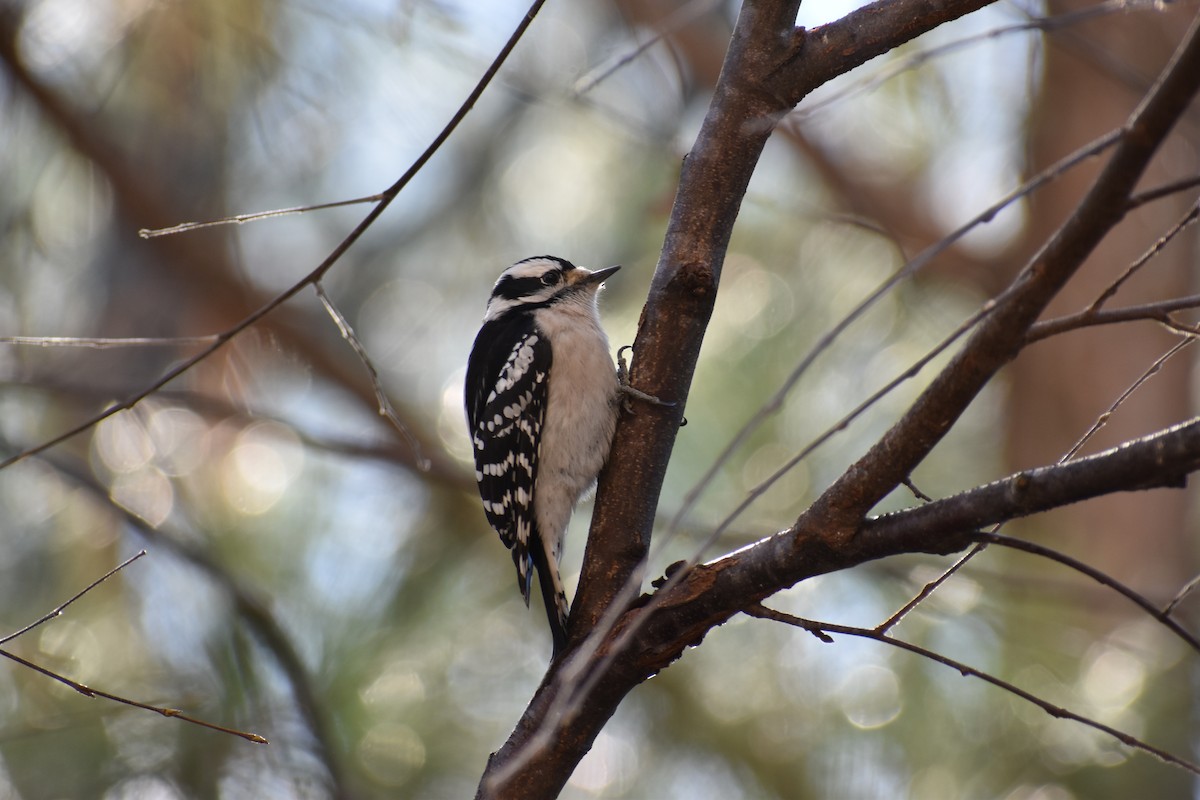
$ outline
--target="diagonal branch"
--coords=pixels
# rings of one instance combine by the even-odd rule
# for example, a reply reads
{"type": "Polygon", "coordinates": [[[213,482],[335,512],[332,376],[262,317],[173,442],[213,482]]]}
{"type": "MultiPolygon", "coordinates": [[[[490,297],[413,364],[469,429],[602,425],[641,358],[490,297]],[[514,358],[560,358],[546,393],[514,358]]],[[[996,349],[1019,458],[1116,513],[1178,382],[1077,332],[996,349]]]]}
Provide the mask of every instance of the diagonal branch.
{"type": "Polygon", "coordinates": [[[178,719],[191,724],[239,737],[252,743],[267,744],[269,740],[258,734],[240,730],[210,722],[184,713],[178,709],[152,705],[94,688],[57,673],[0,648],[0,657],[6,658],[56,681],[89,698],[99,697],[127,706],[155,712],[165,717],[178,719]]]}
{"type": "Polygon", "coordinates": [[[144,549],[115,567],[45,615],[16,631],[0,638],[0,645],[5,644],[62,615],[67,607],[71,605],[112,577],[117,573],[137,560],[148,554],[144,549]]]}
{"type": "Polygon", "coordinates": [[[1172,319],[1172,312],[1200,308],[1200,293],[1192,295],[1117,309],[1094,311],[1090,309],[1034,324],[1028,331],[1027,343],[1032,343],[1054,336],[1088,327],[1143,320],[1155,321],[1179,332],[1181,324],[1172,319]]]}
{"type": "Polygon", "coordinates": [[[983,544],[993,544],[1011,549],[1018,550],[1056,562],[1090,578],[1094,581],[1113,590],[1141,608],[1144,612],[1169,630],[1195,652],[1200,653],[1200,640],[1171,617],[1169,610],[1160,610],[1145,597],[1107,574],[1078,560],[1050,548],[1020,539],[992,532],[983,531],[971,535],[983,544]]]}
{"type": "Polygon", "coordinates": [[[1021,472],[978,488],[920,506],[870,519],[856,533],[862,547],[873,549],[900,541],[910,542],[942,532],[949,533],[970,531],[1110,493],[1158,488],[1182,488],[1189,474],[1200,469],[1200,422],[1199,418],[1098,454],[1052,466],[1021,472]]]}
{"type": "Polygon", "coordinates": [[[791,625],[807,631],[825,643],[833,643],[830,633],[868,639],[899,648],[952,668],[965,677],[975,677],[1037,706],[1054,718],[1070,720],[1110,735],[1127,746],[1153,756],[1164,762],[1200,775],[1200,766],[1146,742],[1130,734],[1060,706],[1055,705],[988,672],[947,657],[921,646],[868,629],[809,620],[759,605],[747,610],[750,615],[791,625]]]}

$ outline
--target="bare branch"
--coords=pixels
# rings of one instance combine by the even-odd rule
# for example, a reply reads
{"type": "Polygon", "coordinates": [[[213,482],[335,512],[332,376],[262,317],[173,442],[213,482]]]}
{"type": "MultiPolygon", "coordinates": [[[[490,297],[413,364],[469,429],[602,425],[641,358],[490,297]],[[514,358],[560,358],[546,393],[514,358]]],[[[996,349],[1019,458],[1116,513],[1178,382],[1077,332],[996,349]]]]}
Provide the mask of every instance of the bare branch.
{"type": "Polygon", "coordinates": [[[1163,613],[1167,615],[1172,614],[1175,608],[1193,591],[1200,585],[1200,576],[1197,576],[1188,582],[1172,599],[1163,609],[1163,613]]]}
{"type": "Polygon", "coordinates": [[[317,281],[313,285],[319,299],[325,309],[337,326],[344,340],[348,343],[368,372],[378,406],[378,413],[386,418],[407,442],[412,449],[419,468],[423,471],[428,471],[431,467],[431,463],[421,455],[420,443],[396,413],[380,381],[378,372],[358,337],[349,323],[329,298],[321,283],[317,281]]]}
{"type": "Polygon", "coordinates": [[[1093,326],[1145,320],[1154,321],[1170,326],[1173,330],[1180,331],[1178,323],[1174,323],[1170,316],[1172,312],[1200,308],[1200,294],[1198,294],[1119,309],[1094,311],[1087,310],[1073,314],[1037,323],[1030,327],[1026,340],[1027,344],[1035,342],[1063,333],[1093,326]]]}
{"type": "Polygon", "coordinates": [[[1107,424],[1113,413],[1135,392],[1151,378],[1159,372],[1164,364],[1172,357],[1195,341],[1195,337],[1188,337],[1179,342],[1161,356],[1126,389],[1110,406],[1105,412],[1101,414],[1089,429],[1069,451],[1062,460],[1069,460],[1098,432],[1107,424]]]}
{"type": "Polygon", "coordinates": [[[139,535],[197,570],[229,599],[236,614],[274,659],[285,678],[297,709],[312,737],[314,753],[328,773],[335,797],[346,797],[346,778],[332,728],[312,679],[300,655],[267,602],[233,576],[208,553],[189,543],[187,535],[171,535],[169,528],[153,527],[135,514],[113,502],[106,487],[87,471],[73,466],[59,457],[42,456],[57,472],[89,493],[139,535]]]}
{"type": "Polygon", "coordinates": [[[908,601],[900,608],[874,629],[878,634],[886,634],[929,597],[949,579],[960,572],[967,564],[985,550],[986,544],[977,544],[948,568],[942,571],[936,579],[927,583],[908,601]]]}
{"type": "Polygon", "coordinates": [[[1096,5],[1048,17],[1034,18],[1027,22],[1002,26],[891,60],[875,73],[846,84],[836,92],[824,96],[819,100],[794,111],[791,117],[804,118],[814,115],[828,107],[860,94],[870,92],[902,74],[916,70],[927,63],[981,43],[1014,34],[1036,31],[1054,31],[1114,14],[1138,10],[1161,11],[1161,4],[1155,0],[1107,0],[1096,5]]]}
{"type": "Polygon", "coordinates": [[[240,214],[206,222],[186,222],[165,228],[151,229],[143,228],[137,232],[142,239],[148,239],[225,225],[234,224],[240,225],[249,222],[294,215],[320,210],[381,201],[386,197],[382,193],[358,198],[282,209],[240,214]]]}
{"type": "Polygon", "coordinates": [[[1093,303],[1088,310],[1093,312],[1097,311],[1120,290],[1120,288],[1180,233],[1200,218],[1200,202],[1192,206],[1185,214],[1182,219],[1162,236],[1141,256],[1130,265],[1123,274],[1116,279],[1093,303]]]}
{"type": "Polygon", "coordinates": [[[137,347],[172,347],[211,344],[217,339],[217,335],[206,335],[187,337],[141,337],[119,338],[95,337],[72,337],[4,336],[0,337],[0,344],[18,345],[42,347],[70,347],[92,349],[107,349],[137,347]]]}
{"type": "Polygon", "coordinates": [[[1094,455],[1055,465],[1018,473],[990,484],[920,506],[869,519],[862,526],[857,536],[868,547],[880,546],[891,540],[920,540],[926,533],[930,538],[954,531],[974,531],[986,526],[1113,492],[1182,487],[1188,474],[1200,468],[1200,418],[1094,455]]]}
{"type": "Polygon", "coordinates": [[[99,697],[130,706],[155,712],[163,716],[180,719],[185,722],[242,738],[253,743],[267,744],[268,740],[258,734],[246,732],[212,723],[193,717],[173,708],[155,706],[89,687],[0,648],[0,655],[61,683],[90,698],[99,697]]]}
{"type": "Polygon", "coordinates": [[[1086,576],[1100,584],[1114,590],[1138,606],[1154,619],[1167,628],[1196,652],[1200,654],[1200,639],[1177,623],[1170,615],[1169,610],[1160,610],[1146,598],[1104,572],[1071,557],[1047,547],[1023,540],[991,532],[978,532],[970,535],[979,541],[1025,552],[1054,561],[1086,576]]]}
{"type": "MultiPolygon", "coordinates": [[[[245,732],[208,722],[188,715],[176,709],[154,706],[89,687],[0,648],[0,655],[57,681],[88,697],[100,697],[119,703],[151,711],[197,725],[240,737],[252,742],[265,744],[268,740],[257,734],[245,732]]],[[[0,639],[0,644],[6,643],[61,615],[65,609],[127,566],[146,555],[146,551],[142,550],[94,581],[82,590],[39,619],[19,630],[0,639]]]]}
{"type": "Polygon", "coordinates": [[[1141,206],[1158,200],[1193,188],[1200,187],[1200,175],[1166,183],[1159,187],[1137,194],[1130,198],[1128,209],[1133,210],[1141,206]]]}
{"type": "Polygon", "coordinates": [[[917,645],[868,629],[809,620],[758,605],[746,610],[749,615],[794,626],[812,633],[823,641],[829,643],[833,641],[829,634],[838,634],[868,639],[899,648],[947,666],[966,676],[978,678],[1039,707],[1053,717],[1070,720],[1110,735],[1125,745],[1153,756],[1162,761],[1200,775],[1200,766],[1152,745],[1132,735],[1049,702],[996,676],[917,645]]]}
{"type": "Polygon", "coordinates": [[[115,567],[53,610],[32,623],[0,639],[0,646],[16,638],[61,615],[67,607],[107,580],[127,566],[146,555],[146,551],[142,550],[115,567]]]}

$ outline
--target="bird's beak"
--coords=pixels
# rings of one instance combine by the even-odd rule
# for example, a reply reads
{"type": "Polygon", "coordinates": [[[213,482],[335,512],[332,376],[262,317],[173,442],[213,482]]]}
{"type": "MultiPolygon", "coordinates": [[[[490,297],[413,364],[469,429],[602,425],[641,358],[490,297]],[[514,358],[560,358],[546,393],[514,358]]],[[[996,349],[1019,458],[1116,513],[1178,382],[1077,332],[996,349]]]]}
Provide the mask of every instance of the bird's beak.
{"type": "Polygon", "coordinates": [[[574,285],[597,285],[622,268],[618,265],[602,269],[591,271],[581,268],[577,268],[568,272],[568,280],[574,285]]]}

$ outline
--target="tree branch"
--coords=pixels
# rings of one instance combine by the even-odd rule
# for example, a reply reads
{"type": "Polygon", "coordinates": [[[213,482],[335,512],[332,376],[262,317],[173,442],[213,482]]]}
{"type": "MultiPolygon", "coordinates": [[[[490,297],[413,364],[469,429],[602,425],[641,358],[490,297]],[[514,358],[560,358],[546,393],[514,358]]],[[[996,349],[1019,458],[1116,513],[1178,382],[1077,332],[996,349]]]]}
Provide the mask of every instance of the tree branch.
{"type": "Polygon", "coordinates": [[[1177,330],[1178,323],[1174,323],[1171,318],[1172,312],[1200,308],[1200,294],[1176,298],[1117,309],[1096,311],[1089,309],[1073,314],[1037,323],[1030,327],[1025,342],[1029,344],[1067,332],[1095,326],[1142,320],[1156,321],[1177,330]]]}
{"type": "Polygon", "coordinates": [[[952,668],[965,677],[975,677],[1037,706],[1054,718],[1071,720],[1107,734],[1128,746],[1153,756],[1164,762],[1200,775],[1200,766],[1146,742],[1130,734],[1047,701],[987,672],[950,658],[923,647],[872,630],[805,619],[759,605],[747,611],[753,616],[794,626],[809,632],[825,643],[833,643],[830,633],[868,639],[899,648],[952,668]]]}
{"type": "Polygon", "coordinates": [[[1200,469],[1200,418],[1097,454],[1060,464],[1022,472],[954,496],[909,509],[870,519],[859,528],[857,536],[868,549],[885,548],[927,537],[936,532],[968,531],[1119,491],[1134,491],[1158,488],[1183,488],[1187,475],[1200,469]]]}
{"type": "Polygon", "coordinates": [[[761,78],[791,54],[785,34],[793,29],[799,0],[774,0],[770,2],[747,2],[742,8],[713,100],[692,151],[685,158],[669,226],[635,341],[632,378],[637,388],[676,405],[651,408],[638,404],[636,414],[622,416],[600,487],[571,620],[573,635],[592,630],[625,586],[640,587],[639,571],[646,557],[661,486],[683,412],[700,348],[714,304],[725,253],[741,201],[760,154],[777,119],[790,108],[763,88],[761,78]]]}
{"type": "Polygon", "coordinates": [[[1090,578],[1100,584],[1120,594],[1143,610],[1151,617],[1169,630],[1195,652],[1200,654],[1200,640],[1171,617],[1169,610],[1160,610],[1145,597],[1104,572],[1057,551],[1032,542],[992,532],[982,531],[971,535],[982,544],[992,544],[1024,552],[1054,561],[1090,578]]]}

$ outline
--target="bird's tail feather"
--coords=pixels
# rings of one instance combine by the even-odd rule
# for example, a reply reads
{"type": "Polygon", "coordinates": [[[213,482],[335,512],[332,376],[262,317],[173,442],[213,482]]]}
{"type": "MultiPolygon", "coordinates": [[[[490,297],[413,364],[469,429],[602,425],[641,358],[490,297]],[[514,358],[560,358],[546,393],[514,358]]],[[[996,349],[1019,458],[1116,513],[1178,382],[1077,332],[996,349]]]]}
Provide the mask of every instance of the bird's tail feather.
{"type": "Polygon", "coordinates": [[[565,648],[567,641],[567,626],[569,615],[568,605],[557,562],[544,543],[534,551],[541,550],[540,558],[535,557],[538,577],[553,641],[553,656],[557,657],[565,648]]]}

